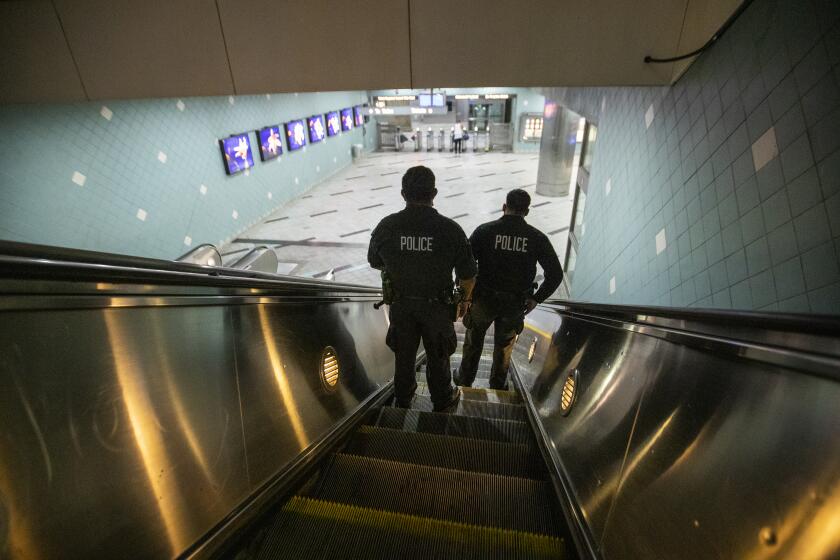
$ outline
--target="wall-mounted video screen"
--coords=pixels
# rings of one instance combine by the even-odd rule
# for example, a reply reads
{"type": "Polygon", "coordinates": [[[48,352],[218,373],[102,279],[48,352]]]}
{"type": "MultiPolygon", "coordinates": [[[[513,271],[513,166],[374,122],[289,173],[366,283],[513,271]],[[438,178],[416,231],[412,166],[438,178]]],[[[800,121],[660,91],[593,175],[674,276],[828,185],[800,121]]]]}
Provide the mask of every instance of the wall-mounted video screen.
{"type": "Polygon", "coordinates": [[[326,137],[326,130],[324,124],[324,118],[320,115],[315,115],[307,119],[309,131],[309,139],[310,143],[314,143],[321,142],[326,137]]]}
{"type": "Polygon", "coordinates": [[[251,150],[250,141],[248,133],[242,133],[219,140],[220,147],[222,152],[226,173],[232,175],[248,169],[254,165],[254,162],[251,150]]]}
{"type": "Polygon", "coordinates": [[[420,107],[443,107],[445,104],[445,98],[443,94],[436,94],[422,93],[418,95],[419,103],[420,107]]]}
{"type": "Polygon", "coordinates": [[[262,128],[257,131],[257,136],[259,143],[259,148],[260,156],[262,161],[267,161],[275,158],[282,154],[282,140],[281,138],[280,125],[262,128]]]}
{"type": "Polygon", "coordinates": [[[347,131],[352,130],[354,122],[353,109],[351,108],[341,109],[341,127],[343,131],[347,131]]]}
{"type": "Polygon", "coordinates": [[[355,107],[354,106],[355,126],[359,127],[364,124],[364,108],[360,105],[355,107]]]}
{"type": "Polygon", "coordinates": [[[289,152],[298,150],[304,147],[306,143],[306,125],[303,120],[294,120],[285,124],[286,138],[289,152]]]}
{"type": "Polygon", "coordinates": [[[331,137],[336,135],[341,132],[340,116],[338,111],[333,111],[326,114],[327,135],[331,137]]]}

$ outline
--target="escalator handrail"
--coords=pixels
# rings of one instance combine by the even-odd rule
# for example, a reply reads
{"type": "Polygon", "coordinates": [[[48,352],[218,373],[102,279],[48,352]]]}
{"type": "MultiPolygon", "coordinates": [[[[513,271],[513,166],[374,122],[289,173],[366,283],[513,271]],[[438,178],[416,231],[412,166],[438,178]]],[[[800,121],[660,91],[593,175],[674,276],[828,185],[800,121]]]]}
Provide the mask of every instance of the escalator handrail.
{"type": "Polygon", "coordinates": [[[682,308],[659,306],[625,305],[607,304],[559,299],[548,299],[543,304],[550,307],[576,313],[633,322],[641,322],[663,326],[668,322],[678,322],[696,324],[703,323],[723,326],[835,336],[840,335],[840,315],[791,313],[699,308],[682,308]]]}
{"type": "Polygon", "coordinates": [[[653,337],[672,343],[696,348],[704,351],[757,361],[799,371],[805,374],[840,380],[840,317],[724,310],[704,310],[583,303],[550,299],[543,307],[572,318],[653,337]]]}
{"type": "Polygon", "coordinates": [[[0,279],[31,280],[76,280],[113,281],[123,283],[153,282],[182,285],[289,290],[313,292],[348,293],[370,295],[380,294],[381,289],[376,287],[289,276],[221,267],[214,267],[174,261],[59,247],[0,241],[0,279]]]}
{"type": "MultiPolygon", "coordinates": [[[[176,261],[181,262],[189,262],[189,257],[202,250],[207,248],[211,248],[220,256],[219,249],[214,245],[209,243],[205,243],[199,245],[192,249],[175,259],[176,261]]],[[[218,263],[221,265],[221,258],[218,263]]]]}
{"type": "Polygon", "coordinates": [[[275,263],[277,262],[276,255],[271,248],[265,245],[260,245],[254,247],[248,251],[241,257],[231,264],[230,263],[230,268],[242,269],[256,260],[266,252],[271,252],[274,256],[275,263]]]}

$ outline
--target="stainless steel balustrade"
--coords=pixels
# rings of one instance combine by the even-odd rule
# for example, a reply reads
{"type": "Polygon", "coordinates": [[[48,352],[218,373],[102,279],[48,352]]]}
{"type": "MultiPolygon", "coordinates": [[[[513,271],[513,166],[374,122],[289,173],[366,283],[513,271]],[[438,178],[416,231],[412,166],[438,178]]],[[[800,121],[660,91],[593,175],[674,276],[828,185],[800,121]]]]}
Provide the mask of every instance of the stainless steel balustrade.
{"type": "Polygon", "coordinates": [[[513,361],[519,383],[529,402],[534,427],[540,432],[546,457],[555,466],[556,480],[583,555],[608,559],[667,558],[840,558],[840,526],[836,523],[840,504],[840,318],[732,312],[712,312],[558,302],[540,307],[527,317],[525,329],[517,341],[513,361]],[[563,414],[564,385],[570,373],[576,379],[574,401],[567,415],[563,414]]]}
{"type": "Polygon", "coordinates": [[[3,244],[0,271],[0,558],[167,557],[213,550],[217,537],[244,523],[254,504],[267,501],[286,475],[349,418],[389,390],[393,356],[383,343],[387,319],[371,305],[379,299],[376,290],[343,284],[278,280],[267,275],[137,259],[3,244]],[[325,346],[334,348],[341,368],[336,388],[325,389],[320,377],[320,361],[325,346]]]}

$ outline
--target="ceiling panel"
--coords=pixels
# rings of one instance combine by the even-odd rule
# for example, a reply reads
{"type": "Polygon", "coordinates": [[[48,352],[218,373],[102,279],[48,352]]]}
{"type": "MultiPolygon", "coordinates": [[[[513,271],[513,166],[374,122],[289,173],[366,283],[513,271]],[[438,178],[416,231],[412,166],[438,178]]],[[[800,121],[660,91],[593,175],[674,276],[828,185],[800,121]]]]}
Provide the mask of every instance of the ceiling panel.
{"type": "Polygon", "coordinates": [[[610,0],[531,0],[524,2],[505,0],[425,0],[411,2],[411,34],[413,87],[457,85],[471,86],[500,84],[521,86],[638,85],[666,84],[670,82],[672,65],[649,65],[642,61],[647,54],[672,55],[678,45],[687,0],[637,0],[625,2],[610,0]]]}
{"type": "MultiPolygon", "coordinates": [[[[739,6],[743,0],[689,0],[685,19],[685,23],[678,48],[674,54],[679,55],[693,51],[704,45],[739,6]]],[[[690,65],[694,58],[675,63],[672,79],[674,81],[679,78],[690,65]]]]}
{"type": "Polygon", "coordinates": [[[374,89],[382,87],[410,87],[410,63],[408,29],[408,0],[357,0],[351,3],[329,0],[220,0],[219,4],[237,93],[374,89]]]}
{"type": "Polygon", "coordinates": [[[139,1],[119,0],[54,0],[86,89],[91,99],[183,96],[196,95],[221,95],[234,93],[215,0],[147,0],[139,1]]]}
{"type": "Polygon", "coordinates": [[[48,1],[14,1],[0,3],[0,66],[3,70],[3,77],[0,81],[0,103],[67,101],[80,101],[86,98],[52,3],[48,1]]]}

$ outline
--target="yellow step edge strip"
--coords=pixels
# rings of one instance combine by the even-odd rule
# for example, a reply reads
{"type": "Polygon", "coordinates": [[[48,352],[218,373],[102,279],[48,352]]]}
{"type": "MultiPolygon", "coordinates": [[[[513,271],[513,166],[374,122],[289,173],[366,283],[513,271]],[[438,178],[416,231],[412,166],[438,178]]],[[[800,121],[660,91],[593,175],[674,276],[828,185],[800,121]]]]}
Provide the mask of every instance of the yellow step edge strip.
{"type": "Polygon", "coordinates": [[[448,540],[454,544],[470,545],[472,543],[491,542],[498,552],[499,547],[514,549],[520,554],[525,553],[535,558],[562,558],[564,549],[562,538],[519,531],[486,527],[355,506],[333,502],[295,496],[283,508],[284,512],[315,518],[334,521],[356,526],[361,530],[370,530],[374,536],[378,531],[389,530],[424,539],[448,540]]]}

